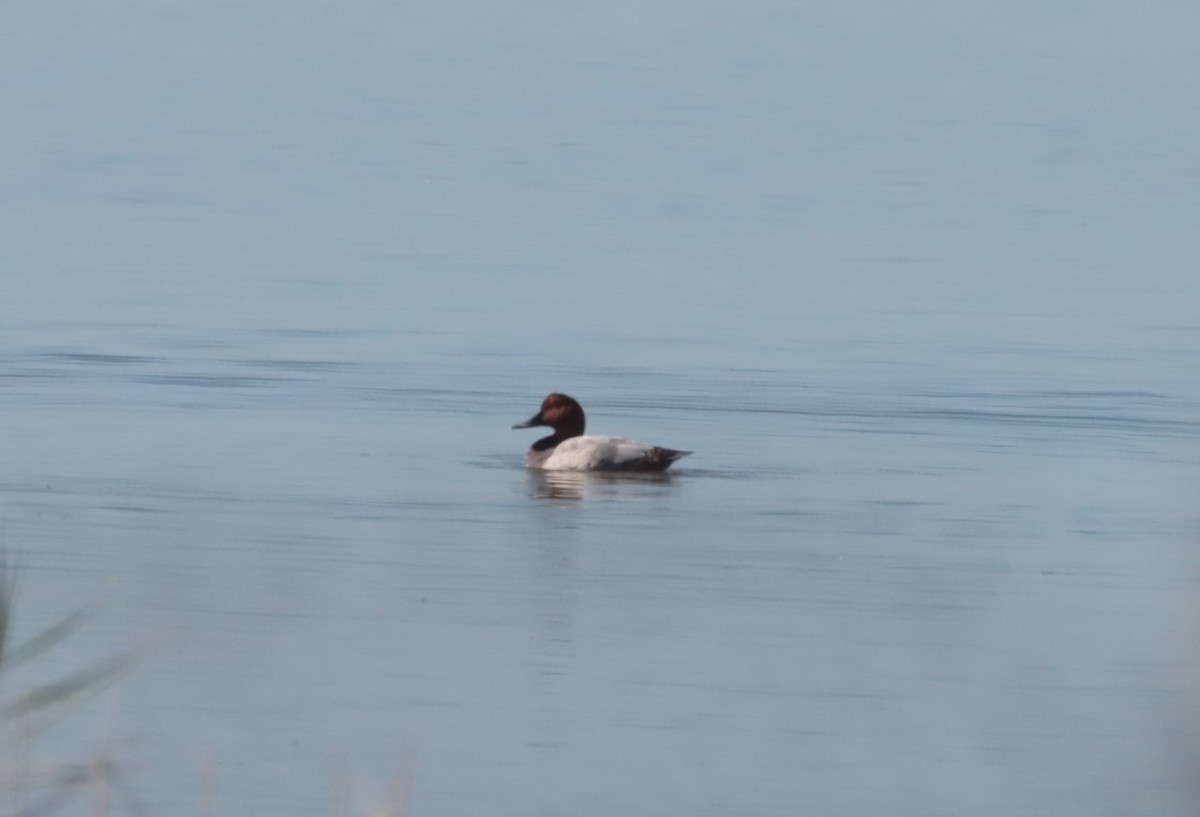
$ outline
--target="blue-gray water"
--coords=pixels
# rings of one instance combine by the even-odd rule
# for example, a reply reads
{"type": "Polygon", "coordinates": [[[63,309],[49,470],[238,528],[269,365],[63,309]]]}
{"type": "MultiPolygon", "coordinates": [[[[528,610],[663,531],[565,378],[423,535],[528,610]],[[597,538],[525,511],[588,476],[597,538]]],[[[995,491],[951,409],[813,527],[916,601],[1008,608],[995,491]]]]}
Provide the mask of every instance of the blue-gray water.
{"type": "Polygon", "coordinates": [[[1196,544],[1200,475],[1200,191],[1197,14],[1188,4],[821,4],[612,4],[156,3],[10,3],[0,14],[0,417],[0,526],[10,561],[20,564],[17,634],[28,636],[84,605],[95,612],[83,630],[0,687],[2,695],[130,646],[144,652],[136,671],[31,742],[42,764],[111,756],[149,814],[365,814],[398,785],[412,815],[1195,814],[1199,753],[1196,544]],[[509,431],[552,389],[580,398],[594,430],[696,451],[667,481],[549,480],[523,471],[520,457],[537,433],[509,431]]]}

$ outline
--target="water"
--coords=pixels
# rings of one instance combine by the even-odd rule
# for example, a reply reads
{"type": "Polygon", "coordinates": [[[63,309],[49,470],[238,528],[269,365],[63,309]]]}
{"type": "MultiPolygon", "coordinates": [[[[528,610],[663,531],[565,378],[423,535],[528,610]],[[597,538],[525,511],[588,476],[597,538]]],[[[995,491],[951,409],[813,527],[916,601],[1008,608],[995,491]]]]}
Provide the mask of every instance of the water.
{"type": "Polygon", "coordinates": [[[27,637],[81,606],[93,612],[81,632],[5,680],[5,695],[131,646],[144,655],[136,670],[23,748],[48,765],[110,756],[148,813],[367,813],[399,788],[409,814],[1194,814],[1196,581],[1198,333],[1195,11],[1112,2],[1088,9],[753,5],[443,6],[415,11],[378,4],[147,4],[124,0],[89,9],[42,4],[6,9],[0,75],[6,112],[0,167],[0,391],[4,405],[0,508],[4,545],[21,568],[16,630],[27,637]],[[536,432],[509,432],[552,389],[577,396],[594,430],[696,451],[666,479],[620,480],[529,475],[519,463],[536,432]]]}

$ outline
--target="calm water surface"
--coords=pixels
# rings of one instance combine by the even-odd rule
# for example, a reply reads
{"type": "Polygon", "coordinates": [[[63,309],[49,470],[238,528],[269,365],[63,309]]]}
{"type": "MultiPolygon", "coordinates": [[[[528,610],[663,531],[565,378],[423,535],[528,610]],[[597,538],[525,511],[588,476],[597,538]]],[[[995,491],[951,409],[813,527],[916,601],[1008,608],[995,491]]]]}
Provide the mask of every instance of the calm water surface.
{"type": "Polygon", "coordinates": [[[5,11],[0,78],[7,107],[0,192],[0,536],[21,571],[16,628],[26,638],[80,607],[93,611],[81,633],[3,680],[6,695],[131,646],[144,655],[134,672],[1,760],[68,763],[106,754],[149,814],[368,814],[399,788],[411,814],[542,815],[1195,814],[1199,736],[1196,647],[1200,392],[1195,12],[1106,2],[1100,13],[1018,7],[949,14],[940,4],[862,10],[786,4],[496,8],[462,3],[416,13],[375,4],[147,4],[126,0],[90,10],[31,5],[5,11]],[[537,433],[509,431],[552,389],[574,393],[589,411],[590,429],[696,451],[665,479],[611,479],[526,473],[520,458],[537,433]]]}

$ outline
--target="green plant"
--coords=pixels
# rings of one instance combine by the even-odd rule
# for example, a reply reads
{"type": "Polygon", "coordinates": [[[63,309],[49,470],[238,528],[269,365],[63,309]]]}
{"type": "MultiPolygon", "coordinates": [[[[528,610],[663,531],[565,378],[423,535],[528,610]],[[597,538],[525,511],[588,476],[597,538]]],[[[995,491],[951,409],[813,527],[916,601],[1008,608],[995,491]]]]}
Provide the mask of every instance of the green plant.
{"type": "MultiPolygon", "coordinates": [[[[89,792],[103,805],[92,808],[93,813],[107,813],[110,791],[119,793],[128,814],[141,814],[141,809],[131,790],[124,784],[113,759],[105,756],[96,756],[81,762],[59,763],[46,767],[31,767],[26,752],[18,751],[54,725],[67,704],[105,688],[131,668],[134,662],[134,654],[124,653],[92,663],[77,671],[51,681],[38,683],[18,692],[0,697],[0,742],[16,749],[22,760],[9,768],[0,768],[0,785],[12,800],[12,817],[40,817],[59,813],[75,800],[89,792]]],[[[21,644],[12,645],[15,578],[4,554],[0,553],[0,694],[14,670],[44,654],[71,636],[88,618],[82,610],[67,616],[21,644]]]]}

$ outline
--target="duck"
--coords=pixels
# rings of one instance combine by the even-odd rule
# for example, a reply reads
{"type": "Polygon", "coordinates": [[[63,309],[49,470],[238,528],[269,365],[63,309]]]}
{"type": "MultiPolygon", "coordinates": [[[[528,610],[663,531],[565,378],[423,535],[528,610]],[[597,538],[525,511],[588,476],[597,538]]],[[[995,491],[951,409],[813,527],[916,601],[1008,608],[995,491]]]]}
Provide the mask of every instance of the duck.
{"type": "Polygon", "coordinates": [[[514,425],[513,430],[548,425],[555,433],[535,441],[525,456],[525,467],[533,469],[564,471],[589,471],[662,472],[676,461],[692,452],[660,447],[621,437],[585,435],[586,416],[579,402],[566,394],[552,393],[545,397],[538,412],[528,420],[514,425]]]}

